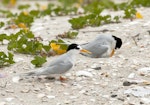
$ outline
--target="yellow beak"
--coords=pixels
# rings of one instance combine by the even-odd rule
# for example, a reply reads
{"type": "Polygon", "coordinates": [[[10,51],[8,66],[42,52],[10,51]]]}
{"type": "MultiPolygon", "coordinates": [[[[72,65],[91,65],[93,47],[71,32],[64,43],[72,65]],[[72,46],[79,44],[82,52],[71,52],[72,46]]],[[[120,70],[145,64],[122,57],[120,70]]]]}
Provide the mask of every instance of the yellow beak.
{"type": "Polygon", "coordinates": [[[86,53],[91,54],[91,52],[87,50],[83,49],[79,51],[82,52],[86,53]]]}
{"type": "Polygon", "coordinates": [[[114,54],[115,50],[113,49],[110,55],[111,58],[114,54]]]}

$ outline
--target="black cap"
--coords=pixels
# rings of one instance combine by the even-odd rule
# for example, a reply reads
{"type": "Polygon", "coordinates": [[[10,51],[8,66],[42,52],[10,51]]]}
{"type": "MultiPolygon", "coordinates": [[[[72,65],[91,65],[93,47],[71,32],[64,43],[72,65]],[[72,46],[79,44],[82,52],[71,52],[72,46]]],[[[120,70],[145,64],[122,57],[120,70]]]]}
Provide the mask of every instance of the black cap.
{"type": "Polygon", "coordinates": [[[71,43],[68,47],[67,51],[74,49],[80,49],[79,45],[74,43],[72,45],[71,43]]]}
{"type": "Polygon", "coordinates": [[[120,48],[122,45],[122,40],[121,39],[117,37],[112,35],[112,37],[116,40],[116,44],[115,49],[120,48]]]}

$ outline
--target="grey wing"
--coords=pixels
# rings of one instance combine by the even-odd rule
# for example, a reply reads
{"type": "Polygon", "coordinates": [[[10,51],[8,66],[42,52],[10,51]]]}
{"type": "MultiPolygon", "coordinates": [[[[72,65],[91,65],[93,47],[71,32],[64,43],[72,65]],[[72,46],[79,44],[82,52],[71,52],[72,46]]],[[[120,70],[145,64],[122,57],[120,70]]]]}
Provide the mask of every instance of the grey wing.
{"type": "Polygon", "coordinates": [[[63,59],[67,58],[66,54],[66,53],[59,56],[49,64],[49,66],[58,65],[56,64],[60,64],[65,60],[63,59]]]}
{"type": "Polygon", "coordinates": [[[37,76],[44,75],[49,75],[58,74],[62,74],[68,71],[72,68],[73,64],[70,62],[63,62],[59,63],[55,65],[50,66],[41,68],[40,70],[34,72],[34,74],[32,71],[32,75],[33,74],[37,76]]]}
{"type": "Polygon", "coordinates": [[[31,76],[35,75],[34,76],[46,75],[57,74],[61,74],[66,72],[70,69],[71,69],[73,65],[72,62],[71,62],[65,58],[68,58],[64,55],[66,54],[59,56],[58,58],[51,62],[51,64],[49,66],[40,68],[40,69],[26,73],[25,74],[25,75],[29,76],[33,75],[31,76]]]}
{"type": "Polygon", "coordinates": [[[89,54],[82,53],[83,55],[88,56],[94,58],[98,58],[102,57],[102,56],[106,51],[107,53],[108,47],[101,42],[95,42],[93,41],[91,42],[80,46],[83,48],[93,53],[89,55],[89,54]]]}
{"type": "Polygon", "coordinates": [[[63,63],[59,63],[59,64],[47,67],[43,70],[44,71],[39,74],[44,75],[58,74],[62,74],[68,71],[72,68],[73,64],[70,62],[61,62],[63,63]]]}

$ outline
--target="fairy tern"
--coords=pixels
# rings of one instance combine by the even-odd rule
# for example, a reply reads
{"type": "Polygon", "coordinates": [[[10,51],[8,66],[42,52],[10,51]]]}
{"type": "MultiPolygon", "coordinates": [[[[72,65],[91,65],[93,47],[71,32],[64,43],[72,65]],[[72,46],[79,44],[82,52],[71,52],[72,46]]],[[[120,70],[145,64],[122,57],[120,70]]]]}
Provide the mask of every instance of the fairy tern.
{"type": "Polygon", "coordinates": [[[75,63],[75,61],[76,55],[80,53],[81,52],[90,53],[92,53],[87,50],[83,49],[82,48],[82,47],[76,44],[72,44],[68,46],[67,52],[61,55],[49,64],[47,67],[43,67],[35,71],[35,70],[30,72],[24,73],[22,74],[25,76],[40,76],[42,75],[55,77],[56,76],[60,76],[60,79],[62,79],[61,74],[63,74],[70,70],[73,66],[75,63]]]}
{"type": "Polygon", "coordinates": [[[81,53],[83,54],[81,55],[87,56],[93,58],[105,58],[113,56],[114,53],[116,49],[118,49],[122,46],[122,42],[121,38],[117,37],[113,35],[107,34],[101,34],[103,35],[98,35],[98,37],[97,37],[92,41],[88,43],[82,44],[81,47],[85,49],[86,49],[92,53],[90,54],[81,53]]]}

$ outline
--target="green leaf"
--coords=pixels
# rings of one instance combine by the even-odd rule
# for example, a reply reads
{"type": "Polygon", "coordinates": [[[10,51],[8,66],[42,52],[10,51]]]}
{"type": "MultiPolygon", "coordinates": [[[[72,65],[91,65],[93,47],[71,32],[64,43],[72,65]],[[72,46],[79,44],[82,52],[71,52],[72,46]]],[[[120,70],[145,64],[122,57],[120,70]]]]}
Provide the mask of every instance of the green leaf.
{"type": "Polygon", "coordinates": [[[31,10],[29,13],[31,16],[36,17],[38,18],[40,14],[40,11],[38,10],[31,10]]]}
{"type": "Polygon", "coordinates": [[[6,24],[4,22],[0,22],[0,28],[1,28],[6,24]]]}
{"type": "Polygon", "coordinates": [[[0,41],[4,42],[3,41],[5,38],[6,40],[8,36],[5,34],[0,34],[0,41]]]}
{"type": "Polygon", "coordinates": [[[31,6],[28,4],[24,4],[26,5],[19,5],[18,8],[20,10],[27,9],[31,6]]]}
{"type": "Polygon", "coordinates": [[[15,63],[13,59],[14,54],[13,56],[13,54],[9,52],[7,56],[4,52],[0,52],[0,67],[6,66],[11,64],[15,63]]]}
{"type": "Polygon", "coordinates": [[[20,13],[18,17],[15,19],[15,22],[18,26],[19,23],[23,23],[28,27],[30,27],[32,22],[34,21],[34,18],[30,15],[26,15],[22,12],[23,13],[20,13]]]}
{"type": "Polygon", "coordinates": [[[49,52],[50,48],[50,45],[43,45],[44,50],[47,52],[49,52]]]}
{"type": "Polygon", "coordinates": [[[41,67],[43,63],[45,63],[47,61],[46,58],[47,57],[35,56],[33,60],[30,62],[37,67],[41,67]]]}

